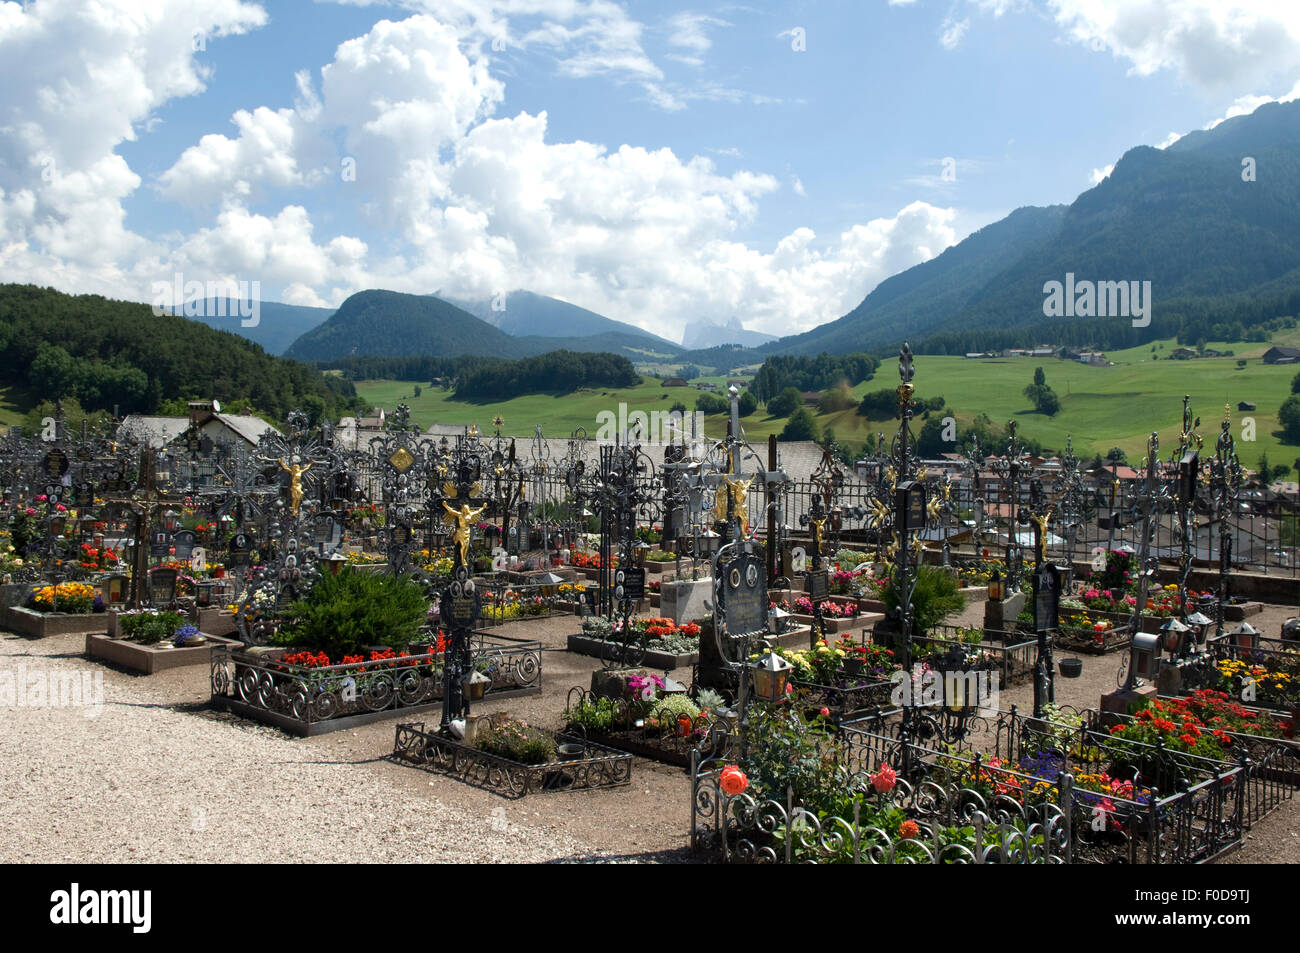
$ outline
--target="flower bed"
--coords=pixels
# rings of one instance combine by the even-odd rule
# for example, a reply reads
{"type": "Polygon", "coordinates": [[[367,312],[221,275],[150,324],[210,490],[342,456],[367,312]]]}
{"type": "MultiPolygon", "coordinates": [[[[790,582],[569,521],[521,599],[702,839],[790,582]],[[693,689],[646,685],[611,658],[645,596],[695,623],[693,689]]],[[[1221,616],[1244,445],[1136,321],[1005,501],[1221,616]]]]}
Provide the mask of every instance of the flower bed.
{"type": "Polygon", "coordinates": [[[583,620],[581,635],[568,636],[567,647],[569,651],[605,659],[622,656],[626,663],[633,666],[642,665],[662,669],[670,669],[693,664],[698,661],[701,626],[690,621],[679,626],[668,618],[642,618],[630,620],[632,631],[626,641],[621,636],[621,620],[611,622],[597,615],[583,620]]]}
{"type": "Polygon", "coordinates": [[[1118,621],[1111,616],[1082,610],[1068,613],[1061,612],[1060,626],[1053,639],[1053,645],[1069,651],[1098,655],[1109,653],[1130,646],[1132,639],[1132,631],[1127,621],[1118,621]]]}
{"type": "Polygon", "coordinates": [[[1003,642],[984,641],[984,630],[976,628],[962,628],[943,624],[936,627],[937,636],[914,636],[913,660],[935,666],[938,661],[952,657],[956,650],[962,654],[961,667],[968,670],[987,670],[999,672],[1000,686],[1007,687],[1019,683],[1032,677],[1037,658],[1037,641],[1024,640],[1018,633],[1013,641],[1003,642]]]}
{"type": "Polygon", "coordinates": [[[572,746],[569,757],[538,764],[528,764],[425,730],[424,723],[402,723],[396,729],[393,756],[429,770],[452,775],[466,782],[512,798],[540,792],[574,791],[624,786],[631,782],[632,756],[569,734],[531,730],[550,741],[551,749],[572,746]]]}
{"type": "MultiPolygon", "coordinates": [[[[397,714],[423,710],[441,703],[444,655],[434,652],[419,655],[372,653],[367,659],[352,655],[337,664],[320,654],[280,650],[259,654],[239,650],[213,649],[211,661],[212,702],[216,706],[278,727],[297,735],[312,735],[354,726],[397,714]]],[[[475,633],[471,653],[475,669],[489,677],[488,698],[541,693],[541,643],[485,633],[475,633]]]]}
{"type": "Polygon", "coordinates": [[[825,721],[806,721],[792,706],[759,706],[751,712],[753,732],[747,746],[732,734],[714,742],[712,750],[695,754],[692,770],[692,847],[717,853],[724,862],[845,863],[1062,863],[1069,848],[1069,780],[1055,803],[1003,800],[974,803],[968,792],[927,781],[907,782],[886,762],[868,774],[851,770],[847,738],[826,730],[825,721]]]}
{"type": "Polygon", "coordinates": [[[684,694],[662,695],[662,679],[652,675],[638,676],[640,683],[629,680],[628,692],[616,698],[601,697],[578,686],[570,690],[564,714],[565,732],[571,735],[581,735],[608,747],[676,766],[688,767],[691,753],[705,741],[713,725],[714,713],[701,707],[684,694]],[[647,698],[646,689],[653,689],[647,698]]]}
{"type": "Polygon", "coordinates": [[[903,778],[958,787],[969,807],[1012,804],[1026,810],[1047,803],[1057,804],[1070,814],[1071,839],[1064,857],[1070,863],[1206,863],[1240,847],[1246,824],[1246,775],[1240,766],[1132,741],[1120,741],[1075,725],[1023,718],[1014,712],[1000,714],[995,724],[987,725],[993,738],[967,734],[963,749],[929,747],[898,736],[898,725],[889,733],[845,727],[851,765],[860,772],[878,770],[881,764],[892,764],[903,778]]]}
{"type": "Polygon", "coordinates": [[[1300,743],[1295,738],[1295,722],[1243,707],[1222,693],[1201,689],[1184,698],[1152,700],[1134,715],[1104,714],[1091,709],[1082,716],[1091,730],[1108,733],[1116,741],[1138,741],[1172,750],[1200,755],[1221,762],[1241,764],[1247,775],[1248,794],[1245,815],[1246,824],[1251,825],[1283,801],[1291,799],[1294,787],[1300,784],[1300,743]]]}
{"type": "Polygon", "coordinates": [[[107,618],[101,613],[77,613],[71,614],[35,611],[24,606],[10,606],[3,609],[2,619],[4,627],[16,633],[35,638],[63,635],[82,635],[105,631],[107,618]]]}
{"type": "Polygon", "coordinates": [[[105,634],[90,634],[86,636],[85,651],[88,656],[146,675],[173,668],[210,662],[213,649],[218,646],[233,650],[242,644],[237,641],[203,632],[203,642],[177,644],[171,640],[147,645],[111,637],[105,634]]]}
{"type": "Polygon", "coordinates": [[[50,585],[40,586],[32,591],[25,602],[25,607],[35,612],[69,614],[84,614],[103,611],[103,600],[93,586],[76,582],[67,582],[50,585]]]}

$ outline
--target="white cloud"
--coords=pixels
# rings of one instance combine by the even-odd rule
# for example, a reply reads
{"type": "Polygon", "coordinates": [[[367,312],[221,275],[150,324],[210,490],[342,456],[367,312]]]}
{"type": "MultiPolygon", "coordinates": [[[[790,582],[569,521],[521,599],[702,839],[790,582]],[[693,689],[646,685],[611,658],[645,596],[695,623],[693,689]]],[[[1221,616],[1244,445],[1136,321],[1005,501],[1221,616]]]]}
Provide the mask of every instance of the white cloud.
{"type": "Polygon", "coordinates": [[[970,22],[968,18],[955,22],[951,17],[947,17],[940,26],[940,43],[945,49],[952,50],[957,47],[970,27],[970,22]]]}
{"type": "Polygon", "coordinates": [[[680,12],[671,17],[667,22],[666,28],[669,42],[672,46],[690,51],[686,54],[674,54],[673,57],[690,65],[699,66],[703,64],[702,54],[708,51],[713,44],[706,28],[716,26],[729,26],[729,22],[708,15],[688,12],[680,12]]]}
{"type": "Polygon", "coordinates": [[[225,36],[246,32],[267,22],[261,6],[236,0],[178,0],[165,4],[143,4],[130,0],[101,0],[93,4],[68,0],[45,0],[34,4],[0,3],[0,268],[8,280],[30,280],[108,294],[133,285],[129,271],[152,253],[144,240],[125,228],[122,203],[141,183],[115,149],[157,118],[151,114],[168,100],[202,92],[211,71],[203,62],[207,48],[225,36]]]}
{"type": "Polygon", "coordinates": [[[1182,138],[1182,134],[1171,131],[1162,142],[1156,145],[1156,148],[1164,150],[1182,138]]]}
{"type": "Polygon", "coordinates": [[[1047,0],[1057,22],[1073,41],[1129,61],[1133,72],[1145,76],[1167,68],[1206,87],[1219,88],[1271,82],[1281,75],[1293,78],[1300,55],[1300,5],[1291,2],[1263,3],[1244,0],[1047,0]]]}
{"type": "Polygon", "coordinates": [[[1116,164],[1112,163],[1100,168],[1094,168],[1089,177],[1090,184],[1094,186],[1098,184],[1111,175],[1116,164]]]}
{"type": "Polygon", "coordinates": [[[806,197],[806,191],[801,179],[797,176],[793,176],[791,184],[792,188],[796,195],[802,197],[806,197]]]}
{"type": "MultiPolygon", "coordinates": [[[[113,148],[169,94],[201,87],[196,63],[186,83],[169,73],[154,88],[140,66],[138,103],[90,149],[76,127],[34,122],[40,111],[9,102],[0,131],[0,148],[11,149],[24,133],[9,121],[15,116],[34,125],[61,175],[43,182],[40,152],[0,166],[0,266],[8,277],[148,300],[150,284],[180,271],[201,280],[259,280],[266,296],[298,304],[331,305],[369,286],[472,297],[518,287],[555,295],[673,337],[694,317],[724,319],[743,312],[747,325],[778,334],[806,329],[848,311],[883,278],[936,254],[955,241],[955,211],[919,202],[822,239],[805,227],[762,249],[737,237],[782,181],[758,170],[720,173],[709,158],[680,156],[666,148],[547,140],[547,113],[493,117],[505,90],[487,70],[487,52],[432,16],[416,15],[396,23],[381,20],[363,35],[341,44],[318,78],[300,73],[294,104],[247,105],[232,115],[233,131],[202,136],[156,180],[161,195],[209,217],[191,232],[149,241],[124,230],[122,202],[141,182],[113,148]],[[341,189],[356,190],[347,200],[385,241],[375,247],[330,225],[331,204],[341,189]],[[292,203],[262,209],[275,190],[295,191],[292,203]],[[355,160],[356,181],[343,182],[337,174],[344,157],[355,160]],[[64,158],[78,149],[88,153],[77,167],[64,158]]],[[[214,30],[252,27],[257,18],[236,3],[211,0],[214,30]]],[[[574,63],[575,44],[616,51],[570,16],[562,52],[574,63]]],[[[472,31],[500,27],[475,0],[465,0],[460,11],[472,31]]],[[[0,7],[0,52],[17,50],[12,5],[0,7]]],[[[189,43],[174,25],[159,38],[144,34],[138,45],[189,43]]],[[[5,89],[31,89],[17,73],[5,89]]],[[[607,4],[574,2],[583,9],[609,12],[607,4]]],[[[138,49],[122,69],[148,60],[138,49]]],[[[563,4],[534,0],[536,8],[558,9],[563,4]]],[[[98,91],[108,110],[112,91],[98,91]]]]}

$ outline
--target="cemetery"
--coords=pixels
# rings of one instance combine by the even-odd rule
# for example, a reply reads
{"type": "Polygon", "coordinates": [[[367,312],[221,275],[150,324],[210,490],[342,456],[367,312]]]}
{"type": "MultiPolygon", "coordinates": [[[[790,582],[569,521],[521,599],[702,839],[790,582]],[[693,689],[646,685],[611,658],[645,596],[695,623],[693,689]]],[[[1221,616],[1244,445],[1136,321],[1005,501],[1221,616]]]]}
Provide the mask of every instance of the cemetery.
{"type": "Polygon", "coordinates": [[[481,819],[519,801],[602,856],[732,863],[1226,863],[1300,860],[1281,835],[1295,826],[1300,775],[1300,575],[1271,556],[1294,542],[1295,503],[1254,495],[1235,451],[1228,410],[1170,406],[1181,433],[1171,448],[1152,435],[1135,479],[1091,472],[1069,451],[1048,460],[1028,456],[1010,423],[1008,445],[920,460],[915,448],[912,351],[898,353],[897,424],[875,456],[848,467],[828,449],[810,460],[773,438],[755,448],[743,434],[734,386],[727,432],[705,436],[696,422],[654,436],[625,427],[610,438],[510,436],[499,416],[488,434],[473,427],[416,429],[403,405],[345,437],[295,411],[283,427],[230,425],[214,402],[191,404],[191,419],[162,429],[140,420],[72,431],[60,417],[35,437],[14,428],[0,440],[0,644],[7,654],[58,652],[102,669],[117,692],[146,692],[187,721],[349,761],[381,782],[452,802],[481,819]]]}

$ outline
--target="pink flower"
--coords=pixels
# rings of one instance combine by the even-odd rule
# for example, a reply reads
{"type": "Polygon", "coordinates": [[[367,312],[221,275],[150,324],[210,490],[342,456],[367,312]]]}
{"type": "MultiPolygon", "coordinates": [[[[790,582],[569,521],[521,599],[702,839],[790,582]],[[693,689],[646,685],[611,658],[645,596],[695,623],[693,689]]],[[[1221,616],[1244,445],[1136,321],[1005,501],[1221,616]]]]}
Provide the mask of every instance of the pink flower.
{"type": "Polygon", "coordinates": [[[886,794],[893,790],[897,782],[897,774],[888,763],[882,765],[878,772],[871,777],[871,783],[874,790],[880,794],[886,794]]]}
{"type": "Polygon", "coordinates": [[[830,718],[830,711],[828,707],[824,706],[820,710],[820,716],[824,718],[830,718]]]}

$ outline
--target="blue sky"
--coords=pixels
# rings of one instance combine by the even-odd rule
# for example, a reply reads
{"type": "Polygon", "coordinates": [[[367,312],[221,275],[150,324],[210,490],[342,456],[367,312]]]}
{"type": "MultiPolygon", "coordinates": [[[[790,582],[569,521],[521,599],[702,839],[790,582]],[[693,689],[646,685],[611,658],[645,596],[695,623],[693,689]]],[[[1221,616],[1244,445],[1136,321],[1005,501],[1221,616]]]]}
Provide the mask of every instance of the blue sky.
{"type": "Polygon", "coordinates": [[[220,0],[36,0],[0,7],[0,278],[149,301],[156,281],[257,281],[263,299],[331,307],[366,286],[476,298],[519,288],[550,294],[676,338],[687,320],[740,318],[749,327],[780,334],[805,329],[844,314],[882,279],[925,259],[1019,206],[1070,202],[1134,144],[1155,144],[1300,90],[1300,5],[1189,0],[978,0],[683,4],[605,0],[404,0],[392,3],[220,0]]]}

